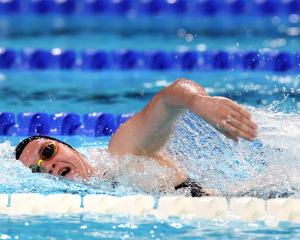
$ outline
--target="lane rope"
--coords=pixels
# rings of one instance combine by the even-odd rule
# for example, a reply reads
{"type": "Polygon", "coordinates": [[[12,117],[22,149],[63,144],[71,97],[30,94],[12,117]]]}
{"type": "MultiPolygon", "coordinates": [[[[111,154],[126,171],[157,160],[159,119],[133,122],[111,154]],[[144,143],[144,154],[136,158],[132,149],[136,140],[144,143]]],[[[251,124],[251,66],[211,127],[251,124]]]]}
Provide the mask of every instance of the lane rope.
{"type": "Polygon", "coordinates": [[[115,115],[107,113],[92,113],[80,115],[75,113],[61,113],[49,114],[41,112],[30,112],[20,113],[15,116],[15,114],[8,112],[0,112],[0,135],[5,136],[23,136],[40,135],[63,136],[81,135],[86,136],[110,136],[116,131],[118,127],[129,119],[134,114],[125,114],[115,115]]]}
{"type": "Polygon", "coordinates": [[[25,215],[41,215],[62,214],[80,214],[84,213],[118,215],[127,215],[143,217],[146,216],[154,216],[159,219],[166,219],[170,217],[178,217],[190,219],[231,220],[254,221],[264,221],[268,226],[275,227],[282,221],[287,221],[295,223],[300,223],[300,199],[290,198],[281,198],[265,200],[256,198],[248,197],[234,198],[228,199],[221,197],[209,197],[195,198],[180,196],[163,196],[158,199],[158,203],[156,205],[154,198],[148,195],[111,196],[109,195],[87,195],[83,196],[76,194],[52,194],[46,195],[34,193],[14,193],[10,195],[4,194],[0,194],[0,213],[8,216],[25,215]]]}
{"type": "Polygon", "coordinates": [[[107,14],[131,16],[140,15],[154,15],[169,14],[184,15],[212,16],[225,14],[235,16],[245,15],[256,16],[269,16],[280,15],[299,14],[300,10],[300,0],[263,0],[259,1],[249,0],[204,0],[200,1],[194,0],[176,0],[172,1],[164,0],[148,0],[144,1],[130,0],[120,0],[116,1],[112,0],[11,0],[7,1],[0,1],[0,15],[24,14],[49,15],[53,14],[66,15],[84,14],[85,15],[105,15],[107,14]]]}
{"type": "Polygon", "coordinates": [[[0,48],[0,69],[13,70],[70,70],[93,71],[116,70],[147,70],[156,71],[179,70],[186,71],[209,70],[229,70],[252,71],[300,72],[300,52],[293,53],[285,51],[227,51],[223,50],[209,51],[198,51],[194,50],[186,51],[139,51],[130,49],[110,51],[86,49],[88,50],[78,51],[70,49],[64,49],[56,48],[48,50],[46,49],[28,49],[18,50],[6,48],[0,48]]]}

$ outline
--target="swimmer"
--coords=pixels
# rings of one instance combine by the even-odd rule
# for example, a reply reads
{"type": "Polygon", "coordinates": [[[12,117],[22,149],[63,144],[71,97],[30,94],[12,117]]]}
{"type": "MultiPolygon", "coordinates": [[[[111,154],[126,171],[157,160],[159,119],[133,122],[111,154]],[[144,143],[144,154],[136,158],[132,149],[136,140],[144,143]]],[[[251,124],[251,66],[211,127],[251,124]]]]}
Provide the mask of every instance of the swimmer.
{"type": "MultiPolygon", "coordinates": [[[[253,142],[257,135],[257,125],[251,120],[251,116],[249,112],[234,102],[224,97],[213,97],[209,96],[203,87],[193,81],[185,79],[178,79],[174,83],[157,93],[145,107],[126,122],[120,126],[118,130],[114,133],[110,141],[108,148],[102,151],[107,151],[121,161],[125,155],[130,155],[141,156],[153,159],[162,166],[173,170],[174,174],[174,189],[188,188],[192,196],[197,197],[209,195],[209,191],[203,188],[197,183],[191,179],[185,171],[177,166],[176,161],[162,152],[162,148],[170,137],[174,123],[186,110],[190,110],[230,139],[238,141],[240,137],[253,142]]],[[[80,177],[87,180],[93,175],[94,170],[83,155],[67,144],[63,142],[53,138],[45,136],[32,136],[21,141],[15,150],[16,158],[21,161],[26,166],[31,168],[33,172],[43,172],[57,176],[62,176],[69,179],[80,177]]]]}

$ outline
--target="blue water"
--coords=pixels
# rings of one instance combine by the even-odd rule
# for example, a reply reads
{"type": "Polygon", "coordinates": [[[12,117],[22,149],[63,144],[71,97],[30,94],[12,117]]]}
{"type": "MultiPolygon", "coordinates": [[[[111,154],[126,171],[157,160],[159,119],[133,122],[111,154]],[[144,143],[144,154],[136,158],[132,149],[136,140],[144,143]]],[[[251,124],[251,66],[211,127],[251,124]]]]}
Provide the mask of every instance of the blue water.
{"type": "MultiPolygon", "coordinates": [[[[299,122],[299,77],[295,75],[283,75],[268,73],[234,72],[223,72],[209,72],[189,73],[184,75],[204,85],[210,94],[229,97],[249,108],[260,125],[260,134],[258,140],[252,144],[243,141],[238,146],[198,125],[200,121],[191,116],[187,116],[187,125],[179,124],[178,126],[194,125],[192,132],[185,130],[179,133],[180,138],[185,139],[185,150],[189,156],[186,161],[192,174],[195,168],[206,166],[214,170],[207,173],[204,185],[211,187],[219,187],[220,193],[226,195],[252,195],[248,191],[262,184],[259,197],[267,197],[275,192],[275,196],[287,192],[299,197],[300,189],[294,189],[299,186],[300,180],[298,176],[299,166],[300,129],[299,122]],[[251,186],[238,193],[232,192],[229,187],[238,181],[242,181],[251,186]],[[289,177],[282,169],[295,169],[289,177]],[[212,139],[213,142],[205,140],[204,142],[200,139],[212,139]],[[266,178],[270,180],[265,187],[266,178]],[[271,191],[267,191],[271,187],[271,191]]],[[[151,98],[155,93],[183,74],[178,72],[128,72],[124,73],[112,72],[95,73],[45,72],[1,72],[1,111],[11,111],[17,113],[23,111],[42,111],[51,113],[59,111],[84,113],[96,111],[119,113],[139,111],[151,98]],[[84,84],[78,92],[78,85],[84,79],[84,84]]],[[[197,238],[210,239],[281,239],[298,239],[300,234],[299,224],[282,223],[277,227],[271,228],[264,223],[250,223],[219,221],[185,221],[174,219],[162,222],[152,218],[140,219],[94,215],[76,215],[61,217],[10,217],[0,216],[0,239],[41,239],[46,237],[54,239],[66,238],[75,239],[91,239],[95,238],[110,239],[138,239],[142,238],[165,239],[193,239],[197,238]]],[[[19,162],[15,162],[12,157],[13,147],[22,139],[19,137],[1,137],[0,174],[0,193],[31,192],[46,193],[106,194],[121,195],[138,192],[127,186],[116,189],[109,189],[101,183],[88,185],[41,174],[33,174],[19,162]]],[[[110,137],[96,139],[77,136],[78,137],[59,137],[85,153],[92,147],[107,147],[110,137]]],[[[181,142],[171,146],[177,149],[181,142]]]]}
{"type": "MultiPolygon", "coordinates": [[[[53,113],[58,112],[74,112],[82,114],[92,112],[108,112],[116,114],[140,111],[150,99],[160,90],[180,77],[190,78],[204,86],[210,94],[228,97],[246,107],[253,115],[260,127],[258,139],[253,143],[242,141],[238,146],[202,124],[200,119],[192,115],[187,115],[177,125],[177,132],[168,146],[177,151],[184,143],[185,149],[181,152],[185,165],[196,177],[196,170],[202,167],[206,172],[205,179],[201,182],[206,186],[215,187],[223,196],[248,195],[258,186],[259,197],[266,197],[271,192],[279,195],[287,192],[296,197],[300,196],[300,181],[299,177],[300,165],[299,153],[300,145],[300,132],[299,75],[264,72],[217,71],[181,72],[172,71],[160,72],[135,71],[123,72],[85,72],[51,71],[39,72],[24,71],[20,72],[8,71],[0,71],[0,111],[7,111],[16,113],[29,111],[53,113]],[[233,191],[231,187],[239,181],[243,183],[238,192],[233,191]]],[[[265,30],[264,25],[258,26],[259,31],[249,31],[237,22],[238,27],[232,31],[217,33],[222,26],[209,29],[205,22],[203,28],[194,23],[192,29],[184,30],[174,24],[160,29],[160,20],[147,23],[148,29],[142,29],[138,25],[131,28],[126,25],[116,28],[116,22],[94,29],[93,21],[89,20],[90,28],[84,30],[85,21],[79,20],[67,31],[65,27],[58,27],[53,31],[48,19],[43,18],[40,23],[29,18],[28,22],[15,18],[14,21],[2,21],[0,41],[0,46],[20,49],[29,47],[52,48],[56,47],[81,49],[92,48],[109,50],[128,48],[143,50],[219,49],[234,50],[252,50],[265,49],[297,51],[300,43],[298,30],[276,24],[265,30]],[[80,21],[81,27],[76,26],[80,21]]],[[[253,223],[218,221],[184,221],[176,218],[165,221],[159,221],[151,218],[141,219],[124,217],[92,215],[73,215],[75,216],[29,217],[14,217],[0,216],[0,239],[129,239],[151,238],[156,239],[199,239],[298,239],[300,235],[300,225],[288,223],[281,223],[278,227],[272,228],[261,222],[253,223]]],[[[79,194],[100,193],[119,195],[140,192],[125,185],[117,189],[107,189],[99,179],[98,183],[84,184],[41,174],[33,174],[12,156],[14,146],[20,141],[21,137],[0,137],[0,193],[28,192],[49,193],[75,193],[79,194]]],[[[110,137],[96,138],[77,137],[59,137],[87,155],[93,147],[107,147],[110,137]]]]}
{"type": "Polygon", "coordinates": [[[45,239],[45,235],[49,239],[123,239],[229,239],[264,239],[268,240],[275,239],[298,239],[300,236],[300,225],[284,222],[274,229],[261,222],[253,223],[246,223],[235,221],[184,221],[177,218],[173,218],[166,221],[158,221],[150,217],[146,219],[95,215],[76,215],[75,216],[27,217],[12,218],[8,219],[4,216],[0,216],[1,227],[0,232],[0,239],[45,239]]]}
{"type": "Polygon", "coordinates": [[[213,50],[217,49],[234,50],[273,49],[271,50],[298,51],[300,42],[299,36],[290,36],[287,34],[280,35],[276,34],[264,35],[266,34],[256,34],[256,41],[253,41],[252,34],[237,33],[229,34],[225,34],[220,38],[215,34],[203,34],[196,32],[190,32],[183,29],[180,29],[171,33],[152,32],[146,33],[132,32],[128,33],[104,32],[77,32],[73,33],[43,34],[36,38],[36,34],[22,35],[12,38],[0,37],[0,43],[1,47],[7,47],[20,49],[29,47],[44,48],[48,49],[60,47],[61,48],[72,48],[80,50],[90,48],[108,50],[113,50],[121,48],[126,48],[140,50],[155,50],[159,49],[170,50],[180,50],[184,49],[195,50],[213,50]]]}
{"type": "Polygon", "coordinates": [[[174,71],[166,72],[147,72],[141,71],[117,72],[107,71],[99,73],[91,72],[46,72],[16,72],[2,71],[0,75],[0,99],[1,97],[0,107],[1,111],[21,112],[32,111],[39,111],[52,113],[57,112],[76,112],[80,113],[97,112],[108,112],[116,114],[134,112],[140,111],[150,99],[160,90],[170,84],[176,79],[180,77],[185,77],[194,80],[205,87],[210,95],[218,95],[227,97],[242,104],[250,105],[254,107],[266,107],[274,101],[278,101],[285,100],[279,105],[280,111],[291,113],[296,113],[299,109],[299,87],[300,79],[298,75],[292,74],[279,74],[259,72],[220,71],[210,72],[204,71],[183,73],[174,71]]]}

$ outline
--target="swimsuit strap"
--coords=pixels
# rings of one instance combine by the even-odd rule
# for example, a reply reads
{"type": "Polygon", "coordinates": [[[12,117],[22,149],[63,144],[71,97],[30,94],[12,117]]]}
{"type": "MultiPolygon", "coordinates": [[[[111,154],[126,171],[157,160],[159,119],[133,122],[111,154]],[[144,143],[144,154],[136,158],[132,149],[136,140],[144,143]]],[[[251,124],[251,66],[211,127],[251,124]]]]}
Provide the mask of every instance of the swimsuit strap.
{"type": "Polygon", "coordinates": [[[200,184],[189,178],[187,178],[184,182],[175,187],[175,191],[176,190],[184,188],[189,188],[191,193],[191,196],[194,197],[198,197],[209,196],[209,194],[204,191],[200,184]]]}

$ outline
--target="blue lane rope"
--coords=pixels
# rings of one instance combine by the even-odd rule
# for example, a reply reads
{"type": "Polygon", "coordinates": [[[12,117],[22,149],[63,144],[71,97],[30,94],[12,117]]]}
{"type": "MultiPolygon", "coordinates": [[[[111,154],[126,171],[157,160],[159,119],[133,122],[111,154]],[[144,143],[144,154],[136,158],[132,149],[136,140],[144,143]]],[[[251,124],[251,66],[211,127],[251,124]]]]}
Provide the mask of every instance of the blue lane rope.
{"type": "Polygon", "coordinates": [[[267,51],[263,52],[257,51],[239,51],[231,52],[222,50],[214,51],[175,51],[171,52],[163,51],[138,51],[129,49],[127,50],[105,51],[101,50],[88,50],[78,51],[70,49],[61,49],[57,48],[48,50],[44,49],[27,49],[19,50],[0,48],[0,69],[27,70],[53,70],[57,69],[90,71],[113,70],[157,70],[161,71],[168,70],[181,70],[185,71],[208,70],[245,70],[268,71],[284,72],[291,71],[300,72],[300,52],[292,53],[284,51],[267,51]]]}
{"type": "Polygon", "coordinates": [[[58,135],[69,136],[73,135],[94,136],[110,136],[116,131],[118,127],[129,119],[133,114],[125,114],[115,115],[107,113],[92,113],[81,115],[74,113],[60,113],[50,114],[39,112],[30,112],[20,113],[15,116],[15,114],[8,112],[0,112],[0,136],[19,136],[42,135],[49,135],[53,136],[58,135]]]}
{"type": "Polygon", "coordinates": [[[275,15],[300,14],[300,0],[262,0],[258,1],[252,0],[172,0],[145,0],[143,1],[131,0],[48,0],[8,0],[4,1],[0,1],[0,15],[23,13],[27,13],[40,15],[51,14],[69,15],[78,14],[87,14],[94,15],[105,14],[126,15],[130,16],[137,15],[154,15],[167,14],[213,16],[223,14],[238,15],[273,16],[275,15]]]}

